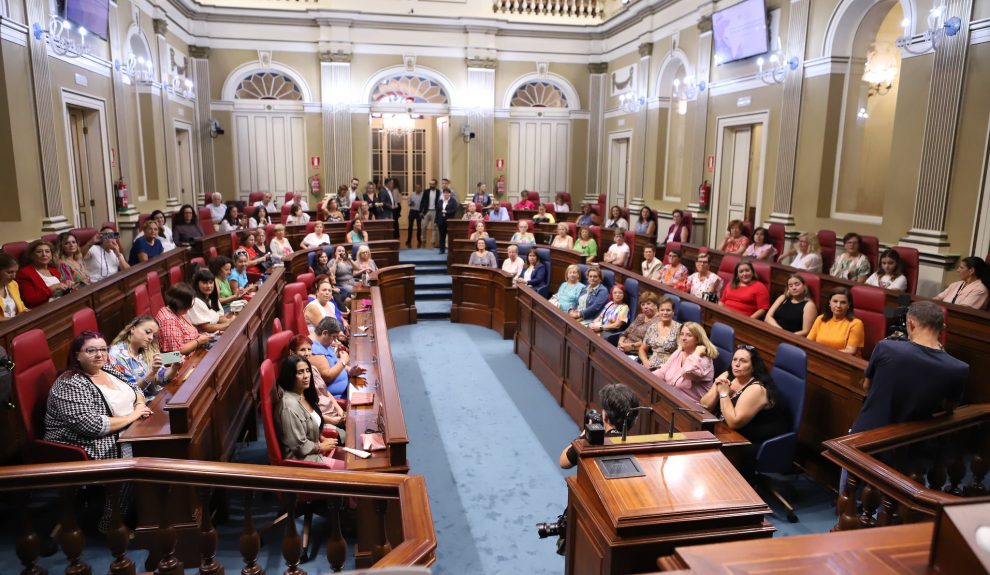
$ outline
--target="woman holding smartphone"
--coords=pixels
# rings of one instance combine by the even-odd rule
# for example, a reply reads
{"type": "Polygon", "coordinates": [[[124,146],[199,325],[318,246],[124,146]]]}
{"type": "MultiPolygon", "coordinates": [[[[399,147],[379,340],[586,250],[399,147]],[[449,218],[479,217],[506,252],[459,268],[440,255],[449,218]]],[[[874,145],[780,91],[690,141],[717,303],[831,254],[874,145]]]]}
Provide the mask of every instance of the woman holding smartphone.
{"type": "Polygon", "coordinates": [[[128,323],[112,342],[109,351],[109,365],[123,375],[126,382],[142,390],[146,397],[152,397],[177,374],[182,360],[166,366],[157,344],[158,322],[150,316],[139,316],[128,323]]]}

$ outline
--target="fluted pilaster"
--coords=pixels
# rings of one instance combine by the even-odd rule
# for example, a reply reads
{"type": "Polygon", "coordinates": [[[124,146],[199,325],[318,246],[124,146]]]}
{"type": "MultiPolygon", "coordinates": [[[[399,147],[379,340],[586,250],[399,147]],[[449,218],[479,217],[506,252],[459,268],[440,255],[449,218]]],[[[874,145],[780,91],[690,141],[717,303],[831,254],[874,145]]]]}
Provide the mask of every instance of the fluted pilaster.
{"type": "MultiPolygon", "coordinates": [[[[635,115],[635,125],[632,143],[632,157],[640,159],[641,169],[635,170],[630,181],[631,187],[631,198],[626,198],[632,212],[637,212],[644,204],[644,192],[646,171],[645,167],[648,161],[646,156],[648,135],[648,106],[643,105],[635,115]]],[[[645,99],[649,96],[649,87],[650,63],[654,44],[647,42],[639,45],[640,62],[637,68],[636,89],[636,96],[645,99]]]]}
{"type": "Polygon", "coordinates": [[[698,204],[698,187],[704,179],[711,179],[711,175],[706,172],[705,151],[707,140],[709,96],[707,87],[710,83],[710,65],[712,54],[712,29],[711,18],[707,17],[701,20],[698,25],[699,33],[698,54],[694,80],[699,83],[703,82],[707,85],[705,90],[699,92],[695,103],[693,148],[689,159],[690,163],[690,174],[696,179],[688,189],[680,194],[686,195],[690,204],[698,204]]]}
{"type": "Polygon", "coordinates": [[[321,54],[321,94],[322,106],[324,162],[324,190],[334,190],[338,184],[348,183],[353,175],[352,140],[350,100],[350,54],[333,54],[328,52],[321,54]]]}
{"type": "Polygon", "coordinates": [[[485,182],[492,185],[494,177],[494,115],[495,93],[495,60],[477,60],[473,59],[468,61],[468,71],[467,92],[474,100],[469,103],[468,124],[476,137],[468,143],[468,160],[466,190],[473,190],[477,182],[485,182]]]}
{"type": "MultiPolygon", "coordinates": [[[[602,187],[600,170],[602,159],[602,136],[604,125],[604,117],[606,100],[607,78],[608,63],[589,63],[589,100],[588,109],[590,114],[588,132],[588,153],[586,183],[586,189],[584,203],[594,204],[602,187]]],[[[577,206],[571,206],[572,210],[577,210],[577,206]]],[[[571,200],[576,201],[577,197],[571,200]]]]}
{"type": "Polygon", "coordinates": [[[211,107],[209,49],[204,47],[190,46],[190,55],[192,62],[192,71],[196,94],[195,116],[198,129],[200,162],[203,186],[197,195],[196,202],[200,205],[204,203],[205,194],[212,194],[216,189],[216,178],[214,156],[214,143],[210,133],[211,107]]]}

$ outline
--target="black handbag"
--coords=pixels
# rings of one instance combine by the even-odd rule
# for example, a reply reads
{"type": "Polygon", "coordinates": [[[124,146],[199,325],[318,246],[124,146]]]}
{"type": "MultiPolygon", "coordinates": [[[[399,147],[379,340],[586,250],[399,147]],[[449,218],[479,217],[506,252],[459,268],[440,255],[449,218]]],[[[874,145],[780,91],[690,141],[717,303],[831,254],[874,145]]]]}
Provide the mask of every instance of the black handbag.
{"type": "Polygon", "coordinates": [[[718,294],[714,292],[704,292],[702,295],[703,299],[712,303],[718,303],[718,294]]]}

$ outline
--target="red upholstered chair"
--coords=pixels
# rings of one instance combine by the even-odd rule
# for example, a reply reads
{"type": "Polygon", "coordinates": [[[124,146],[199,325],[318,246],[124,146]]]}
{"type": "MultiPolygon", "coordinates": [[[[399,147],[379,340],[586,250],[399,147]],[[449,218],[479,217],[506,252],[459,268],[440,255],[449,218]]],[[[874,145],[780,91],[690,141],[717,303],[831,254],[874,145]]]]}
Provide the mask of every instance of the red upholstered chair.
{"type": "Polygon", "coordinates": [[[284,223],[289,214],[292,205],[287,204],[283,204],[281,208],[280,213],[281,217],[280,222],[284,223]]]}
{"type": "Polygon", "coordinates": [[[26,241],[15,241],[3,244],[1,250],[12,257],[20,263],[23,263],[23,258],[30,243],[26,241]]]}
{"type": "Polygon", "coordinates": [[[46,241],[50,243],[57,248],[58,246],[58,239],[59,233],[48,233],[50,234],[45,234],[40,237],[41,240],[46,241]]]}
{"type": "MultiPolygon", "coordinates": [[[[282,295],[283,303],[283,314],[282,318],[285,329],[294,333],[299,333],[296,324],[296,315],[293,309],[294,296],[299,293],[304,299],[307,295],[305,284],[301,282],[292,282],[284,286],[282,295]]],[[[303,332],[308,334],[308,331],[303,332]]]]}
{"type": "Polygon", "coordinates": [[[836,235],[834,231],[830,230],[820,230],[817,234],[821,255],[823,262],[823,267],[822,272],[828,274],[834,262],[836,251],[836,235]]]}
{"type": "Polygon", "coordinates": [[[784,253],[785,237],[785,228],[783,224],[777,223],[773,223],[768,226],[768,240],[774,248],[778,255],[784,253]]]}
{"type": "Polygon", "coordinates": [[[863,357],[868,359],[877,343],[886,336],[886,320],[884,312],[886,295],[883,290],[877,287],[862,285],[856,285],[851,288],[855,316],[863,321],[865,333],[865,342],[863,350],[863,357]]]}
{"type": "Polygon", "coordinates": [[[293,198],[293,192],[286,192],[285,196],[284,197],[284,203],[289,203],[293,198]]]}
{"type": "Polygon", "coordinates": [[[117,223],[113,221],[106,221],[101,224],[101,229],[109,227],[116,231],[118,230],[117,223]]]}
{"type": "Polygon", "coordinates": [[[723,282],[726,286],[732,280],[734,273],[735,266],[739,262],[740,258],[738,255],[726,254],[721,259],[717,273],[723,280],[723,282]]]}
{"type": "Polygon", "coordinates": [[[205,207],[201,207],[198,211],[199,226],[205,235],[209,235],[215,233],[216,230],[213,224],[212,215],[209,208],[205,207]]]}
{"type": "Polygon", "coordinates": [[[239,243],[238,232],[231,232],[230,237],[232,249],[232,253],[238,249],[239,243]]]}
{"type": "Polygon", "coordinates": [[[147,286],[144,284],[140,284],[134,288],[135,308],[135,317],[145,315],[152,315],[151,310],[151,304],[147,286]]]}
{"type": "Polygon", "coordinates": [[[87,331],[99,332],[98,322],[94,312],[90,307],[86,307],[75,312],[72,316],[73,336],[78,337],[82,332],[87,331]]]}
{"type": "Polygon", "coordinates": [[[538,204],[543,203],[539,192],[535,191],[528,191],[527,195],[527,199],[531,201],[538,205],[538,204]]]}
{"type": "Polygon", "coordinates": [[[666,262],[669,255],[672,250],[680,250],[682,245],[681,242],[667,242],[665,245],[663,255],[664,261],[666,262]]]}
{"type": "Polygon", "coordinates": [[[823,310],[821,303],[821,289],[820,276],[811,272],[799,271],[798,274],[805,280],[806,288],[809,294],[810,299],[814,302],[819,311],[823,310]]]}
{"type": "Polygon", "coordinates": [[[146,275],[148,292],[150,303],[151,314],[154,318],[162,307],[165,307],[162,288],[159,274],[155,271],[151,271],[146,275]]]}
{"type": "Polygon", "coordinates": [[[743,221],[742,224],[743,228],[742,229],[742,233],[747,237],[751,239],[753,234],[754,227],[752,222],[748,221],[743,221]]]}
{"type": "Polygon", "coordinates": [[[477,220],[469,220],[468,223],[468,238],[470,238],[470,235],[474,233],[476,229],[476,226],[477,220]]]}
{"type": "MultiPolygon", "coordinates": [[[[265,235],[266,241],[270,242],[270,240],[274,237],[275,229],[275,224],[267,224],[265,227],[265,235]]],[[[349,226],[347,231],[349,232],[349,226]]],[[[348,221],[348,226],[350,223],[348,221]]]]}
{"type": "Polygon", "coordinates": [[[629,256],[624,267],[627,269],[634,269],[633,264],[635,259],[636,247],[636,241],[635,232],[632,230],[626,230],[623,235],[625,240],[629,247],[629,256]]]}
{"type": "Polygon", "coordinates": [[[145,222],[150,218],[150,213],[140,213],[136,230],[143,230],[143,226],[145,222]]]}
{"type": "Polygon", "coordinates": [[[769,290],[771,287],[771,267],[769,263],[764,261],[753,261],[752,263],[754,271],[758,280],[766,286],[769,290]]]}
{"type": "Polygon", "coordinates": [[[264,192],[250,192],[249,195],[248,202],[249,206],[253,206],[253,203],[263,201],[264,197],[264,192]]]}
{"type": "Polygon", "coordinates": [[[248,218],[252,218],[254,216],[256,208],[251,204],[249,204],[244,207],[242,211],[248,218]]]}
{"type": "Polygon", "coordinates": [[[897,252],[901,259],[903,271],[908,283],[907,293],[916,294],[920,263],[919,254],[917,249],[908,247],[896,246],[892,246],[892,249],[897,252]]]}
{"type": "Polygon", "coordinates": [[[879,259],[879,239],[875,236],[861,236],[861,240],[860,251],[867,256],[871,266],[871,271],[875,271],[878,267],[879,259]]]}
{"type": "Polygon", "coordinates": [[[318,220],[314,219],[306,223],[306,227],[305,230],[307,234],[312,233],[315,229],[315,224],[318,220]]]}
{"type": "Polygon", "coordinates": [[[200,267],[206,267],[206,260],[202,257],[195,257],[190,260],[190,265],[194,271],[200,267]]]}
{"type": "Polygon", "coordinates": [[[214,246],[210,246],[208,250],[209,257],[210,261],[218,257],[218,251],[216,247],[214,246]]]}
{"type": "Polygon", "coordinates": [[[556,214],[556,210],[555,205],[553,202],[551,202],[543,204],[548,214],[556,214]]]}
{"type": "Polygon", "coordinates": [[[296,293],[293,297],[293,311],[296,316],[295,321],[296,328],[295,333],[299,335],[309,336],[308,328],[305,316],[305,308],[307,304],[307,298],[305,295],[296,293]]]}
{"type": "Polygon", "coordinates": [[[349,211],[349,220],[352,220],[358,216],[360,209],[360,207],[363,202],[361,201],[356,201],[351,204],[349,211]]]}
{"type": "Polygon", "coordinates": [[[11,358],[15,365],[13,374],[15,398],[24,428],[25,438],[23,456],[26,463],[32,464],[87,460],[88,456],[82,448],[44,440],[43,425],[49,392],[57,377],[56,368],[52,360],[45,333],[40,329],[33,329],[18,335],[13,340],[11,346],[11,358]]]}
{"type": "Polygon", "coordinates": [[[304,273],[296,276],[295,281],[303,283],[305,285],[306,291],[308,294],[312,289],[316,279],[315,273],[304,273]]]}
{"type": "Polygon", "coordinates": [[[172,286],[184,282],[184,275],[182,269],[180,265],[174,265],[169,270],[169,285],[172,286]]]}
{"type": "Polygon", "coordinates": [[[566,222],[568,229],[568,234],[577,241],[578,238],[577,231],[577,226],[576,222],[566,222]]]}
{"type": "Polygon", "coordinates": [[[268,338],[266,345],[266,359],[271,361],[277,369],[281,366],[281,362],[288,356],[288,349],[291,342],[295,336],[291,331],[283,330],[268,338]]]}
{"type": "Polygon", "coordinates": [[[560,194],[564,202],[565,203],[570,207],[572,211],[576,211],[573,209],[576,207],[572,204],[571,195],[567,192],[560,192],[560,194]]]}
{"type": "Polygon", "coordinates": [[[272,330],[272,335],[274,335],[283,332],[282,321],[277,317],[273,319],[272,330]]]}
{"type": "Polygon", "coordinates": [[[73,233],[80,245],[87,243],[90,239],[94,237],[99,231],[98,229],[89,227],[85,227],[83,228],[76,228],[72,230],[73,233]]]}

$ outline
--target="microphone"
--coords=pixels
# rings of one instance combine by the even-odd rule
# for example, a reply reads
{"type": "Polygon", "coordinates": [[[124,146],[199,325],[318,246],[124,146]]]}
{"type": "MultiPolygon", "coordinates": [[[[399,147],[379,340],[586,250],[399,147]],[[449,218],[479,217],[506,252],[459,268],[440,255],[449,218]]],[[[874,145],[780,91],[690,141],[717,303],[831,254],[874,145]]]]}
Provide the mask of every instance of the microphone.
{"type": "Polygon", "coordinates": [[[674,433],[675,427],[675,417],[678,412],[695,413],[704,413],[704,411],[683,407],[675,407],[672,409],[668,432],[668,438],[672,438],[674,433]]]}
{"type": "Polygon", "coordinates": [[[645,406],[640,406],[627,410],[624,417],[623,422],[622,434],[621,441],[624,442],[626,441],[628,425],[631,417],[636,414],[637,411],[644,410],[652,410],[652,405],[645,406]]]}

